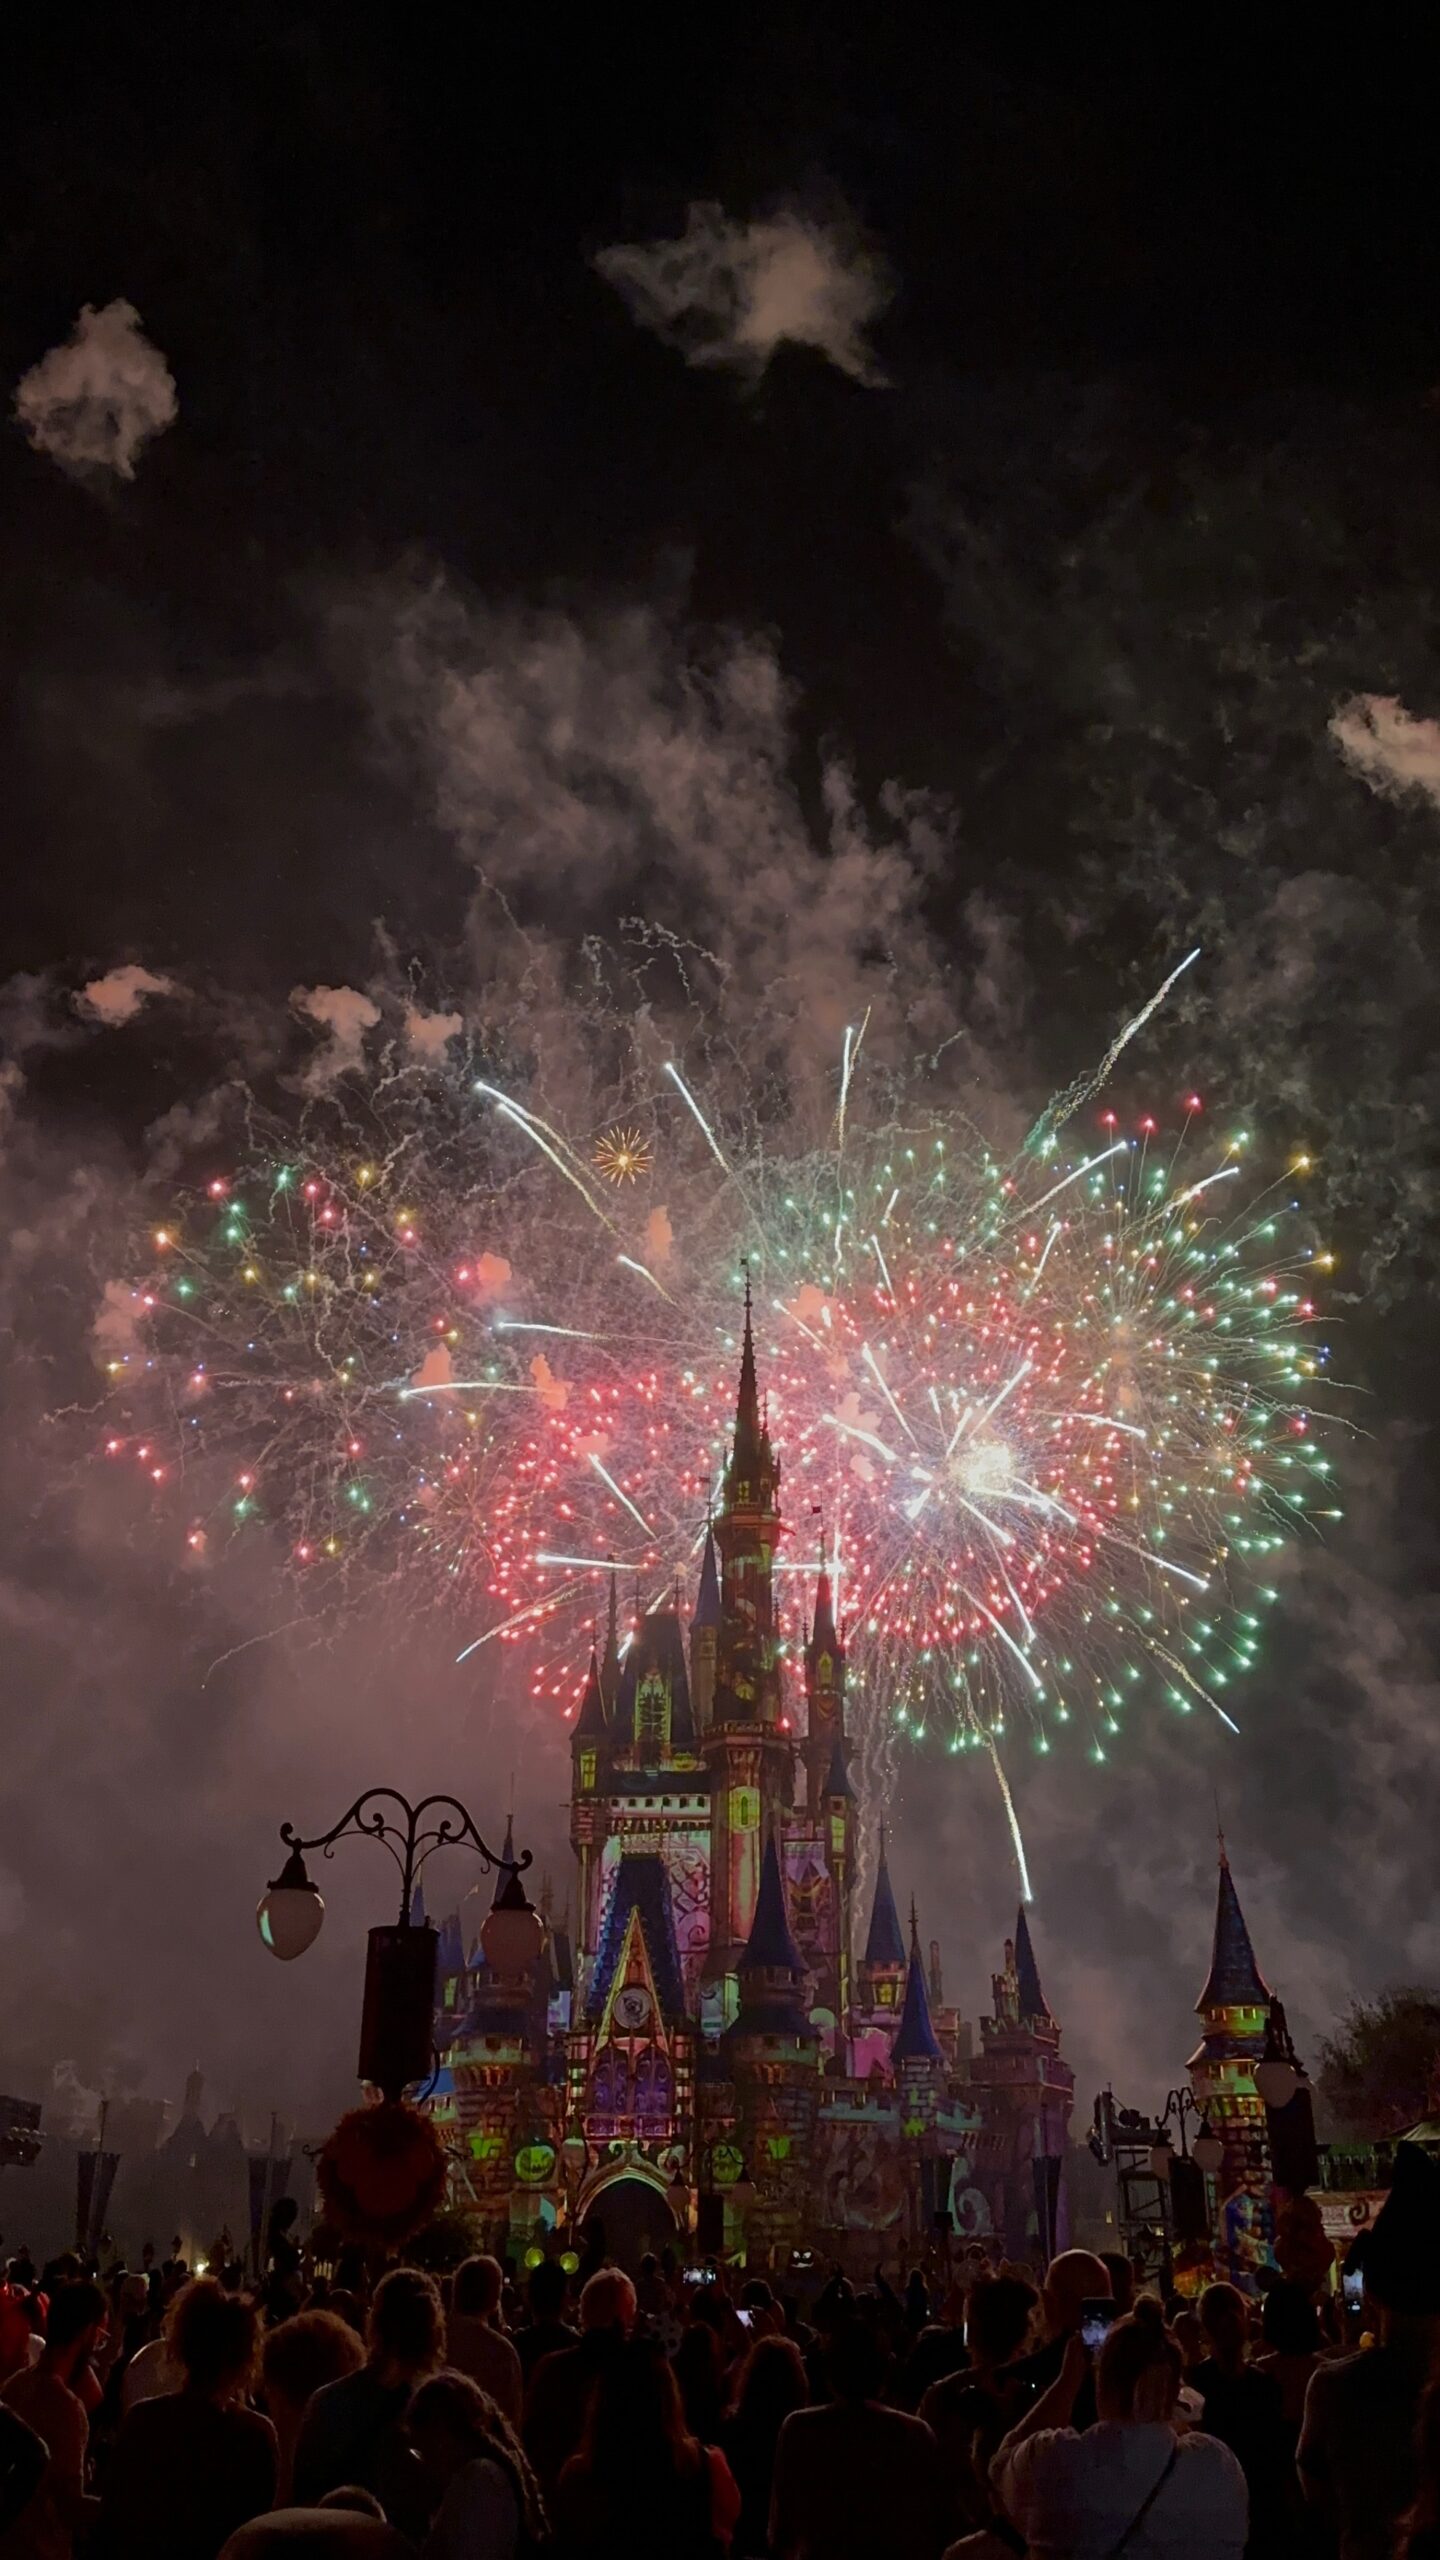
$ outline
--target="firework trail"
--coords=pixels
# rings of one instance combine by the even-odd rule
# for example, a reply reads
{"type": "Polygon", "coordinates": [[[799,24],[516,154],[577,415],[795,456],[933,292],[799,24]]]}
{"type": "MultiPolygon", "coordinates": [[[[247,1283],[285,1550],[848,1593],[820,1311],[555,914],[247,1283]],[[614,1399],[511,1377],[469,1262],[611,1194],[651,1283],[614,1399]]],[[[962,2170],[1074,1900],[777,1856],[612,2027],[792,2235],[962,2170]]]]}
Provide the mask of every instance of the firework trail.
{"type": "MultiPolygon", "coordinates": [[[[1336,1404],[1309,1284],[1322,1266],[1290,1180],[1257,1187],[1242,1132],[1204,1148],[1194,1096],[1167,1140],[1152,1119],[1122,1132],[1113,1114],[1067,1159],[1057,1134],[1098,1082],[1079,1079],[1011,1159],[986,1150],[951,1113],[858,1073],[859,1033],[846,1034],[830,1130],[808,1149],[766,1122],[743,1090],[697,1091],[676,1065],[621,1076],[586,1129],[572,1128],[555,1098],[499,1074],[418,1069],[324,1098],[295,1130],[252,1122],[252,1153],[158,1221],[149,1273],[131,1289],[134,1341],[112,1338],[110,1456],[142,1467],[202,1560],[235,1535],[272,1539],[317,1612],[339,1605],[357,1572],[454,1612],[464,1661],[502,1646],[560,1719],[572,1712],[612,1561],[643,1607],[692,1588],[734,1412],[743,1263],[754,1276],[758,1345],[789,1526],[819,1513],[847,1634],[859,1774],[868,1793],[887,1791],[902,1742],[985,1755],[998,1783],[1026,1896],[1031,1884],[1007,1767],[1071,1738],[1102,1762],[1160,1718],[1202,1712],[1237,1730],[1282,1547],[1336,1512],[1327,1435],[1336,1404]]],[[[797,1657],[815,1562],[790,1547],[778,1566],[784,1646],[797,1657]]],[[[1158,995],[1111,1045],[1110,1063],[1153,1012],[1158,995]]]]}

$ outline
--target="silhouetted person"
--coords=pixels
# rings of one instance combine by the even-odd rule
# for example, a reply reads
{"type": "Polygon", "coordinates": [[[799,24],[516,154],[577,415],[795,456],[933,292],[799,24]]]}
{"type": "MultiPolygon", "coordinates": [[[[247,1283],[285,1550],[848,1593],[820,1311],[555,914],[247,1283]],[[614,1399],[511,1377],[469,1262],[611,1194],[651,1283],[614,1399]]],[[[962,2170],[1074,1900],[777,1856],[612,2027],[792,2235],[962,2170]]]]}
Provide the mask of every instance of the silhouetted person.
{"type": "Polygon", "coordinates": [[[769,2550],[769,2521],[775,2462],[781,2428],[792,2412],[807,2405],[811,2392],[799,2347],[787,2336],[773,2335],[760,2338],[747,2354],[738,2376],[732,2413],[722,2427],[720,2440],[739,2492],[740,2512],[732,2546],[736,2560],[762,2560],[769,2550]]]}
{"type": "Polygon", "coordinates": [[[544,2356],[563,2351],[579,2343],[579,2331],[563,2318],[570,2279],[558,2259],[546,2258],[532,2271],[527,2288],[528,2324],[514,2333],[513,2342],[521,2366],[523,2383],[527,2387],[544,2356]]]}
{"type": "Polygon", "coordinates": [[[563,2467],[554,2501],[557,2530],[572,2560],[723,2560],[738,2512],[739,2496],[722,2452],[703,2445],[686,2427],[676,2377],[658,2341],[645,2337],[623,2343],[601,2364],[580,2449],[563,2467]]]}
{"type": "Polygon", "coordinates": [[[1057,2380],[1007,2435],[992,2463],[991,2479],[1003,2508],[1036,2560],[1110,2560],[1123,2549],[1127,2560],[1240,2560],[1248,2525],[1244,2476],[1231,2450],[1201,2432],[1177,2436],[1174,2421],[1181,2378],[1181,2353],[1164,2329],[1158,2303],[1142,2298],[1134,2314],[1112,2327],[1100,2352],[1096,2374],[1097,2422],[1082,2432],[1068,2421],[1090,2369],[1090,2357],[1077,2331],[1069,2337],[1057,2380]]]}
{"type": "Polygon", "coordinates": [[[443,2372],[422,2384],[412,2400],[407,2426],[438,2503],[424,2548],[425,2560],[512,2560],[515,2553],[535,2551],[547,2537],[547,2520],[538,2485],[512,2425],[493,2400],[463,2373],[443,2372]]]}
{"type": "MultiPolygon", "coordinates": [[[[1086,2299],[1111,2297],[1111,2274],[1103,2259],[1087,2251],[1072,2248],[1051,2259],[1041,2292],[1040,2322],[1044,2333],[1043,2344],[1015,2363],[1014,2376],[1037,2394],[1043,2394],[1060,2377],[1068,2341],[1079,2333],[1086,2299]]],[[[1093,2380],[1088,2363],[1074,2400],[1071,2424],[1080,2429],[1094,2423],[1096,2412],[1093,2380]]]]}
{"type": "Polygon", "coordinates": [[[824,2363],[834,2405],[800,2409],[787,2418],[781,2430],[776,2458],[769,2539],[776,2560],[874,2560],[874,2554],[893,2551],[908,2560],[933,2560],[943,2541],[944,2507],[937,2449],[929,2427],[917,2418],[880,2404],[889,2360],[871,2325],[853,2314],[835,2326],[824,2363]]]}
{"type": "Polygon", "coordinates": [[[537,2367],[530,2386],[523,2428],[524,2444],[548,2505],[552,2502],[564,2464],[578,2449],[585,2429],[591,2396],[602,2370],[630,2336],[636,2317],[636,2293],[631,2280],[618,2269],[603,2269],[587,2281],[579,2301],[581,2336],[577,2346],[545,2358],[537,2367]]]}
{"type": "Polygon", "coordinates": [[[719,2443],[724,2409],[723,2364],[718,2336],[710,2320],[696,2318],[686,2327],[672,2360],[688,2431],[706,2445],[719,2443]]]}
{"type": "Polygon", "coordinates": [[[1305,2496],[1334,2530],[1340,2560],[1388,2560],[1397,2518],[1411,2505],[1416,2489],[1416,2433],[1421,2401],[1440,2345],[1440,2169],[1412,2143],[1397,2144],[1391,2191],[1363,2245],[1362,2266],[1374,2347],[1317,2367],[1308,2386],[1297,2460],[1305,2496]]]}
{"type": "Polygon", "coordinates": [[[1007,2370],[1024,2345],[1039,2301],[1035,2288],[1019,2277],[985,2276],[973,2283],[967,2303],[966,2336],[970,2362],[966,2368],[933,2385],[922,2398],[918,2414],[936,2436],[952,2531],[983,2529],[993,2521],[994,2503],[989,2481],[989,2463],[1007,2432],[1028,2406],[1030,2391],[1007,2370]]]}
{"type": "Polygon", "coordinates": [[[1203,2401],[1203,2431],[1229,2446],[1244,2470],[1249,2497],[1252,2546],[1267,2553],[1283,2530],[1289,2484],[1293,2474],[1294,2439],[1287,2436],[1279,2381],[1249,2364],[1249,2310],[1244,2296],[1228,2282],[1207,2286],[1199,2301],[1199,2318],[1207,2352],[1187,2377],[1203,2401]]]}
{"type": "Polygon", "coordinates": [[[144,2553],[146,2560],[214,2560],[233,2530],[272,2505],[278,2468],[275,2431],[269,2420],[243,2403],[257,2363],[258,2319],[254,2305],[207,2277],[185,2287],[173,2303],[166,2328],[170,2352],[183,2377],[181,2389],[133,2407],[121,2427],[106,2476],[96,2549],[119,2560],[144,2553]]]}
{"type": "Polygon", "coordinates": [[[432,2279],[416,2270],[401,2268],[388,2273],[376,2288],[370,2310],[367,2361],[358,2371],[315,2392],[302,2423],[295,2453],[293,2495],[297,2505],[316,2504],[331,2490],[352,2484],[371,2488],[379,2497],[390,2522],[417,2536],[428,2520],[428,2496],[417,2460],[404,2435],[403,2423],[414,2388],[442,2362],[444,2331],[440,2299],[432,2279]]]}
{"type": "Polygon", "coordinates": [[[456,2271],[446,2332],[446,2363],[474,2380],[516,2426],[521,2418],[522,2370],[517,2351],[500,2324],[500,2302],[505,2276],[498,2260],[484,2254],[467,2259],[456,2271]]]}
{"type": "Polygon", "coordinates": [[[19,2371],[4,2385],[3,2402],[44,2443],[48,2456],[42,2480],[7,2536],[5,2560],[69,2560],[75,2534],[95,2521],[99,2503],[85,2492],[85,2464],[90,2423],[80,2388],[90,2376],[90,2360],[105,2329],[105,2301],[100,2286],[81,2278],[57,2286],[50,2297],[44,2348],[38,2362],[19,2371]]]}
{"type": "Polygon", "coordinates": [[[316,2392],[358,2370],[364,2361],[364,2345],[348,2324],[331,2310],[320,2309],[300,2313],[269,2331],[262,2348],[262,2373],[267,2410],[276,2431],[278,2471],[276,2505],[287,2506],[292,2494],[295,2451],[305,2414],[316,2392]]]}

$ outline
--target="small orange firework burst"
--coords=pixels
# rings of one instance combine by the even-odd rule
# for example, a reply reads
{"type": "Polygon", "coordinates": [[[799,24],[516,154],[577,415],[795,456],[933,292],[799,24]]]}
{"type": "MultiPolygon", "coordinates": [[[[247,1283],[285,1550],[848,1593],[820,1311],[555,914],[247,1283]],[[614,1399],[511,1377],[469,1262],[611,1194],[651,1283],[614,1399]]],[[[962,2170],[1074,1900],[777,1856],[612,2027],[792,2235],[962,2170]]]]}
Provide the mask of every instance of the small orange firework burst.
{"type": "Polygon", "coordinates": [[[616,1185],[632,1182],[651,1171],[654,1154],[639,1128],[616,1125],[604,1131],[595,1144],[593,1160],[600,1173],[616,1185]]]}

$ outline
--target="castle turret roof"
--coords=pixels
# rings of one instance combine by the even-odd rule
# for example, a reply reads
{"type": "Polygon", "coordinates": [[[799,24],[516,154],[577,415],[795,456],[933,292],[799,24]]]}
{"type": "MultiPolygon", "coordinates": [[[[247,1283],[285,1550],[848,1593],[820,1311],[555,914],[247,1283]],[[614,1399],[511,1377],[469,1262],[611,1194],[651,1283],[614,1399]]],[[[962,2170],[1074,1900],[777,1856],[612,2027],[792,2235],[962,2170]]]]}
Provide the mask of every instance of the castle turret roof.
{"type": "Polygon", "coordinates": [[[1221,1846],[1215,1923],[1210,1970],[1197,2006],[1198,2012],[1228,2007],[1268,2007],[1272,1994],[1259,1971],[1222,1840],[1221,1846]]]}
{"type": "Polygon", "coordinates": [[[691,1621],[692,1631],[718,1627],[721,1619],[721,1590],[713,1531],[707,1526],[695,1609],[691,1621]]]}
{"type": "Polygon", "coordinates": [[[751,1932],[737,1969],[742,1973],[756,1969],[787,1970],[799,1976],[804,1970],[803,1961],[796,1946],[790,1926],[774,1833],[767,1842],[751,1932]]]}
{"type": "Polygon", "coordinates": [[[882,1829],[875,1888],[864,1959],[866,1966],[903,1969],[906,1962],[906,1950],[889,1874],[882,1829]]]}
{"type": "Polygon", "coordinates": [[[573,1730],[576,1737],[588,1740],[603,1739],[608,1730],[597,1651],[592,1647],[587,1682],[579,1714],[573,1730]]]}
{"type": "Polygon", "coordinates": [[[933,2027],[915,1917],[912,1910],[911,1940],[901,2021],[892,2049],[892,2059],[896,2064],[907,2061],[941,2062],[943,2058],[933,2027]]]}
{"type": "Polygon", "coordinates": [[[1018,2015],[1023,2020],[1050,2020],[1051,2016],[1040,1981],[1025,1909],[1022,1904],[1018,1913],[1014,1943],[1018,1998],[1018,2015]]]}

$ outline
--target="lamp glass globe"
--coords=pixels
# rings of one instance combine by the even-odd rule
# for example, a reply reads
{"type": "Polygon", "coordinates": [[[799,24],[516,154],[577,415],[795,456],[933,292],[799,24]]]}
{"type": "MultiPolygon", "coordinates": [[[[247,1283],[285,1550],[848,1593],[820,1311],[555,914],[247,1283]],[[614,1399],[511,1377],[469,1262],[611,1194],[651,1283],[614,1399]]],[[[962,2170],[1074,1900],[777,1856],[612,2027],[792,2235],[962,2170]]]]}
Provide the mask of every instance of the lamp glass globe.
{"type": "Polygon", "coordinates": [[[540,1954],[545,1934],[542,1917],[521,1895],[513,1902],[502,1900],[494,1905],[484,1920],[480,1934],[483,1953],[490,1970],[500,1981],[514,1981],[526,1975],[540,1954]]]}
{"type": "Polygon", "coordinates": [[[1224,2164],[1224,2146],[1219,2136],[1207,2127],[1199,2133],[1192,2147],[1192,2155],[1198,2168],[1206,2175],[1216,2175],[1224,2164]]]}
{"type": "Polygon", "coordinates": [[[314,1943],[323,1922],[325,1906],[322,1897],[312,1884],[288,1884],[282,1881],[269,1887],[257,1907],[257,1924],[263,1944],[281,1961],[294,1961],[314,1943]]]}
{"type": "Polygon", "coordinates": [[[1255,2083],[1258,2095],[1267,2108],[1278,2111],[1288,2105],[1298,2086],[1298,2075],[1292,2064],[1282,2059],[1267,2059],[1261,2061],[1255,2068],[1255,2083]]]}

